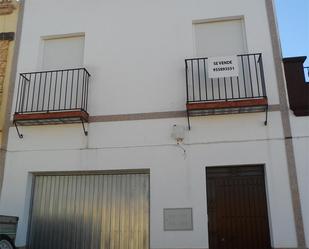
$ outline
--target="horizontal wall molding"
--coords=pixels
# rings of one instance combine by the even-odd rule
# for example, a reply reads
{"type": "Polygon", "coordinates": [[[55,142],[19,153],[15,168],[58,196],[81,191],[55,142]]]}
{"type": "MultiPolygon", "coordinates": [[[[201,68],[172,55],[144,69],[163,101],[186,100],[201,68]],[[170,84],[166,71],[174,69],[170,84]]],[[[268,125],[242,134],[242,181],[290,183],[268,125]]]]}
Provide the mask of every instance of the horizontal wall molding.
{"type": "MultiPolygon", "coordinates": [[[[144,113],[127,114],[111,115],[105,115],[91,116],[89,117],[89,121],[90,123],[97,122],[107,122],[128,121],[143,120],[154,119],[158,119],[179,118],[186,118],[188,113],[184,110],[182,111],[158,112],[144,113]]],[[[270,105],[269,107],[269,111],[273,112],[274,111],[280,111],[280,105],[270,105]]]]}
{"type": "MultiPolygon", "coordinates": [[[[178,111],[158,112],[140,113],[128,114],[106,115],[89,116],[89,123],[104,122],[109,122],[130,121],[147,120],[156,119],[160,119],[181,118],[186,118],[187,114],[186,110],[182,110],[184,111],[178,111]]],[[[280,111],[280,105],[270,105],[269,107],[269,111],[272,112],[280,111]]],[[[10,126],[14,126],[12,122],[10,126]]]]}
{"type": "Polygon", "coordinates": [[[89,118],[89,122],[109,122],[122,121],[141,120],[156,119],[175,118],[186,117],[186,111],[171,111],[169,112],[160,112],[142,113],[130,114],[110,115],[90,116],[89,118]]]}
{"type": "Polygon", "coordinates": [[[35,176],[69,176],[88,175],[117,175],[136,174],[150,174],[150,169],[146,169],[142,168],[140,169],[123,169],[107,170],[103,170],[83,171],[55,171],[35,172],[29,172],[31,173],[35,176]]]}
{"type": "Polygon", "coordinates": [[[279,104],[275,105],[269,105],[268,109],[269,108],[268,110],[272,112],[273,111],[280,111],[281,109],[279,104]]]}

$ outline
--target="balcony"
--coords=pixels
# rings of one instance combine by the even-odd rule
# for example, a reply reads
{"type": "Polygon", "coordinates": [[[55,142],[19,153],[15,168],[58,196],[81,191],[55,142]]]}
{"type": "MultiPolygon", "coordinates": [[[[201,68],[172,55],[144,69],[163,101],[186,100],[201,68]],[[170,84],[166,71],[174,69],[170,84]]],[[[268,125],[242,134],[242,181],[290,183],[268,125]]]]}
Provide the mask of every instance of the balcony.
{"type": "Polygon", "coordinates": [[[84,123],[88,122],[89,116],[87,112],[88,92],[90,74],[88,72],[85,68],[78,68],[74,69],[58,70],[25,73],[21,73],[19,77],[19,81],[17,93],[15,112],[13,120],[19,136],[22,138],[17,126],[42,125],[61,124],[82,123],[85,134],[86,134],[84,123]]]}
{"type": "Polygon", "coordinates": [[[290,108],[293,112],[295,116],[309,116],[309,67],[304,67],[303,65],[307,57],[303,56],[304,57],[300,57],[284,58],[283,60],[284,66],[288,93],[290,108]]]}
{"type": "MultiPolygon", "coordinates": [[[[209,58],[201,58],[185,59],[186,73],[187,111],[189,130],[190,128],[190,117],[195,116],[201,116],[223,114],[258,112],[266,112],[265,126],[267,123],[267,116],[268,104],[265,85],[265,81],[263,69],[262,55],[259,53],[255,54],[247,54],[235,56],[232,63],[234,65],[226,68],[231,68],[234,72],[230,76],[218,77],[211,75],[209,58]]],[[[222,75],[229,75],[225,71],[222,75]]]]}

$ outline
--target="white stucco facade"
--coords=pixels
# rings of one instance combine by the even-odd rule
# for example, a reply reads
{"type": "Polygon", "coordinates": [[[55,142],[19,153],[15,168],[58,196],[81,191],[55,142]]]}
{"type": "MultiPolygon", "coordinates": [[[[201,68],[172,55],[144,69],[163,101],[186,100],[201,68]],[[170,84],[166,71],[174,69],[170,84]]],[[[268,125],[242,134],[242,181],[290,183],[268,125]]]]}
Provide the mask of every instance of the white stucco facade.
{"type": "MultiPolygon", "coordinates": [[[[272,239],[276,247],[294,247],[296,242],[289,186],[284,146],[280,129],[270,124],[266,131],[259,119],[262,115],[257,113],[250,118],[239,115],[230,115],[226,117],[204,118],[194,121],[194,129],[186,134],[184,146],[186,153],[170,138],[171,126],[176,123],[186,125],[186,119],[173,119],[103,123],[97,123],[89,125],[89,137],[83,137],[79,126],[64,127],[62,136],[59,132],[62,127],[44,127],[38,135],[36,128],[27,129],[28,133],[26,140],[17,140],[15,145],[11,144],[10,151],[7,161],[7,168],[2,197],[1,208],[11,215],[17,215],[21,217],[21,222],[19,228],[19,243],[23,243],[26,237],[28,212],[30,195],[29,190],[30,176],[29,172],[52,171],[79,171],[150,168],[151,178],[151,248],[207,248],[207,217],[205,183],[205,166],[216,166],[252,164],[265,164],[272,239]],[[162,208],[193,206],[194,221],[194,232],[163,232],[162,208]],[[246,122],[256,131],[261,129],[261,136],[255,135],[245,128],[241,132],[237,127],[239,121],[246,122]],[[222,143],[210,135],[215,132],[222,133],[222,143]],[[9,179],[14,179],[21,187],[13,187],[9,179]],[[224,125],[218,128],[221,119],[229,128],[229,133],[224,125]],[[241,139],[237,138],[237,130],[239,136],[245,132],[241,139]],[[42,145],[41,139],[50,141],[42,145]],[[273,129],[272,136],[266,133],[273,129]],[[152,136],[152,131],[156,131],[157,136],[152,136]],[[62,140],[60,148],[58,140],[62,140]],[[48,133],[48,139],[43,136],[48,133]],[[52,140],[59,135],[59,139],[52,140]]],[[[274,113],[270,120],[279,124],[280,117],[274,113]]],[[[11,136],[16,137],[15,130],[11,129],[11,136]]]]}
{"type": "MultiPolygon", "coordinates": [[[[185,130],[185,137],[181,148],[171,136],[173,124],[187,126],[186,117],[102,122],[91,122],[86,127],[90,135],[85,137],[79,124],[21,127],[24,138],[19,138],[14,127],[10,127],[3,187],[0,203],[0,213],[20,217],[16,242],[17,246],[26,246],[31,193],[32,173],[45,172],[96,171],[134,169],[150,169],[150,248],[181,248],[208,248],[206,184],[205,168],[215,166],[242,165],[265,165],[267,200],[272,248],[297,248],[297,243],[281,117],[277,107],[269,112],[268,125],[264,126],[265,113],[232,114],[218,116],[196,117],[191,119],[192,130],[185,130]],[[189,207],[193,209],[193,231],[163,231],[163,208],[176,208],[189,207]]],[[[279,100],[271,41],[264,1],[252,0],[190,0],[175,0],[146,2],[141,0],[123,1],[97,1],[67,0],[59,2],[43,0],[26,0],[17,72],[31,72],[41,70],[42,37],[84,33],[85,38],[84,57],[84,66],[91,74],[88,107],[89,116],[97,116],[180,111],[185,110],[186,98],[184,59],[195,57],[193,23],[197,21],[237,17],[243,18],[248,53],[262,52],[263,56],[267,95],[270,106],[278,106],[279,100]]],[[[308,185],[308,120],[292,118],[295,152],[303,210],[309,210],[308,185]]],[[[304,219],[307,238],[309,238],[309,216],[304,211],[304,219]]]]}
{"type": "Polygon", "coordinates": [[[292,127],[293,143],[295,151],[295,155],[297,170],[297,174],[299,183],[300,195],[302,207],[305,231],[307,243],[308,243],[309,237],[309,198],[308,187],[309,171],[308,167],[309,161],[309,130],[308,132],[309,124],[309,117],[297,117],[290,111],[290,115],[292,127]]]}

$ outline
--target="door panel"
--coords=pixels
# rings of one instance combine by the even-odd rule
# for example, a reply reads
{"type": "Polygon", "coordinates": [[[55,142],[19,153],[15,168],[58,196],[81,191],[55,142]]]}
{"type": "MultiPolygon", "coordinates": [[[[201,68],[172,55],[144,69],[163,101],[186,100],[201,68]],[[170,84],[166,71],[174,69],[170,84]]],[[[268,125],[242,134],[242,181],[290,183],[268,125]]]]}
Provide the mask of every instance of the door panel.
{"type": "Polygon", "coordinates": [[[262,166],[249,166],[237,167],[232,166],[228,167],[214,167],[206,169],[207,183],[207,197],[209,236],[209,243],[210,249],[266,249],[270,248],[270,243],[268,219],[266,197],[264,175],[264,171],[262,166]]]}
{"type": "Polygon", "coordinates": [[[149,175],[145,174],[130,174],[126,175],[86,175],[64,176],[36,176],[35,181],[29,237],[29,249],[47,249],[51,248],[66,249],[107,249],[111,248],[124,249],[145,249],[149,248],[149,175]]]}

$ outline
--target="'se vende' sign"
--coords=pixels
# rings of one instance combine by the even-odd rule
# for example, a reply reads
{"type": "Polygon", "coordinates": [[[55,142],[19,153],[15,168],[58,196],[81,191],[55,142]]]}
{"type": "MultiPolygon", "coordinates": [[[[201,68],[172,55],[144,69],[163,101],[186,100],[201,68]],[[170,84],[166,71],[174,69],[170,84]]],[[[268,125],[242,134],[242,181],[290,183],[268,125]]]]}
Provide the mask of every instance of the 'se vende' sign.
{"type": "Polygon", "coordinates": [[[237,56],[229,56],[225,57],[212,57],[208,58],[208,70],[209,76],[210,78],[214,78],[231,77],[238,76],[239,72],[238,61],[237,56]]]}

